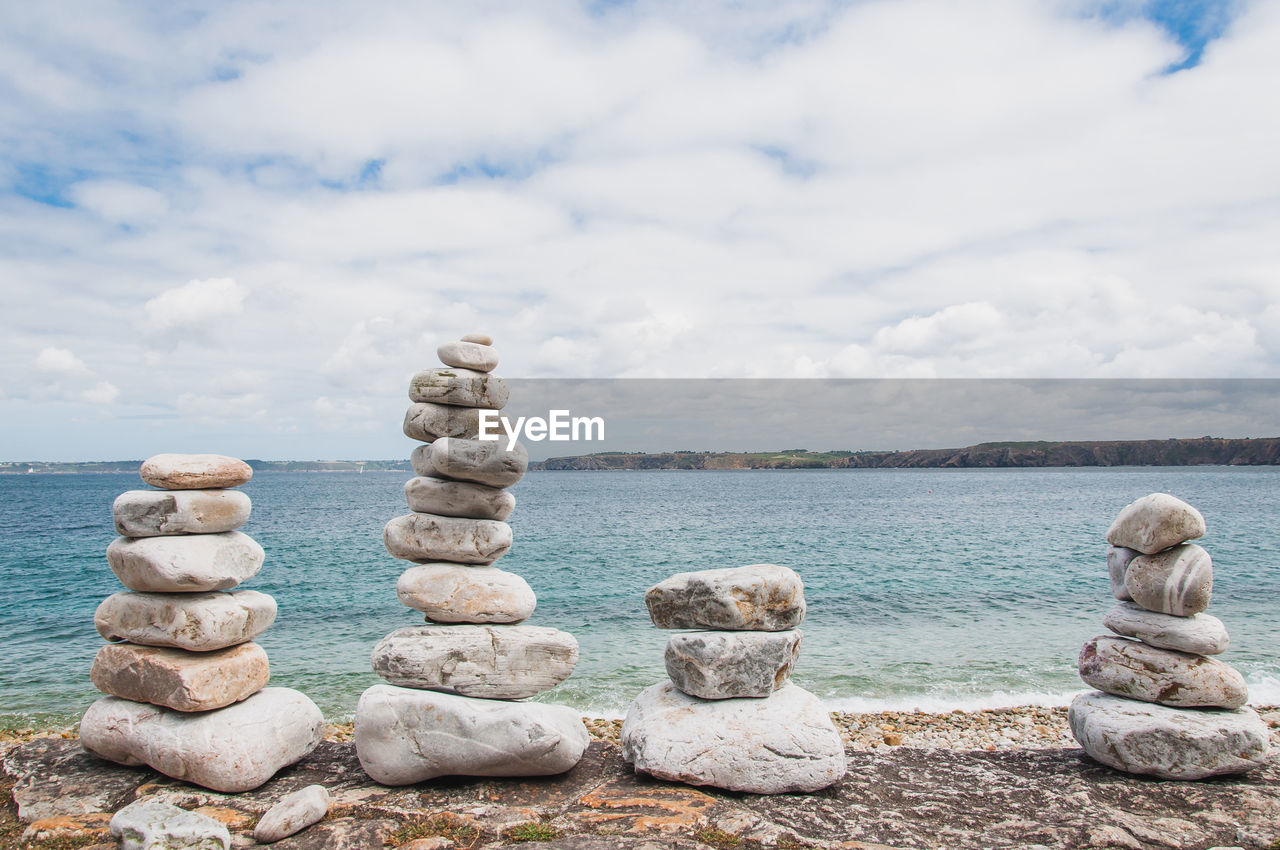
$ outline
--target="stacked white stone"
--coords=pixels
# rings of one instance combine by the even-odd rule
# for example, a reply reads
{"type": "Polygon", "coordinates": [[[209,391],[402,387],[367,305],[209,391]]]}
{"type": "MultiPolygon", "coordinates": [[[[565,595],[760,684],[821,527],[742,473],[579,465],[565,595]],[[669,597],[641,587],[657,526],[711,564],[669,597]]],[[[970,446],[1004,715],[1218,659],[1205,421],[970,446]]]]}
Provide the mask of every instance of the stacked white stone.
{"type": "Polygon", "coordinates": [[[1201,537],[1206,531],[1205,521],[1197,509],[1169,494],[1154,493],[1125,506],[1109,530],[1107,560],[1112,592],[1118,602],[1104,617],[1103,624],[1118,636],[1099,636],[1085,643],[1077,662],[1082,680],[1098,690],[1075,697],[1068,714],[1073,735],[1088,755],[1111,767],[1131,773],[1186,780],[1246,771],[1265,763],[1268,751],[1268,731],[1256,712],[1246,706],[1248,691],[1243,675],[1229,665],[1210,657],[1226,651],[1229,636],[1221,620],[1204,613],[1211,600],[1213,565],[1205,549],[1187,541],[1201,537]]]}
{"type": "Polygon", "coordinates": [[[806,613],[802,580],[793,570],[776,565],[760,564],[738,568],[679,573],[648,589],[645,599],[652,620],[658,628],[702,630],[672,635],[667,644],[664,661],[670,680],[645,689],[632,703],[620,734],[623,757],[637,770],[662,779],[761,794],[819,790],[838,781],[846,771],[843,742],[825,707],[814,695],[789,681],[803,635],[797,629],[806,613]]]}
{"type": "Polygon", "coordinates": [[[373,670],[391,684],[366,689],[357,706],[354,738],[360,762],[371,778],[386,785],[410,784],[448,775],[493,776],[533,776],[563,773],[579,762],[590,740],[578,713],[565,706],[514,702],[552,689],[571,674],[578,660],[578,644],[572,635],[552,628],[519,625],[533,613],[537,599],[525,579],[492,565],[512,547],[512,531],[505,522],[516,502],[506,489],[522,479],[529,460],[522,444],[478,439],[481,411],[501,411],[510,395],[504,380],[491,374],[499,359],[487,335],[471,334],[437,349],[444,368],[422,370],[411,379],[404,434],[423,443],[411,455],[416,476],[404,485],[411,513],[388,522],[383,539],[390,555],[416,563],[396,583],[399,602],[426,615],[427,625],[399,629],[386,636],[372,651],[373,670]]]}
{"type": "Polygon", "coordinates": [[[85,749],[110,761],[133,766],[145,764],[161,773],[221,792],[242,792],[262,785],[280,769],[303,758],[322,741],[322,713],[307,696],[290,688],[268,688],[269,666],[265,651],[252,641],[274,622],[277,605],[267,593],[232,589],[259,572],[266,556],[260,544],[237,530],[250,516],[251,501],[236,487],[249,481],[253,470],[242,461],[227,456],[162,454],[143,462],[140,473],[145,483],[161,489],[126,491],[114,501],[115,529],[122,535],[107,547],[107,563],[127,590],[102,601],[95,614],[96,629],[109,643],[98,652],[90,673],[93,684],[109,696],[96,700],[81,719],[80,736],[85,749]]]}

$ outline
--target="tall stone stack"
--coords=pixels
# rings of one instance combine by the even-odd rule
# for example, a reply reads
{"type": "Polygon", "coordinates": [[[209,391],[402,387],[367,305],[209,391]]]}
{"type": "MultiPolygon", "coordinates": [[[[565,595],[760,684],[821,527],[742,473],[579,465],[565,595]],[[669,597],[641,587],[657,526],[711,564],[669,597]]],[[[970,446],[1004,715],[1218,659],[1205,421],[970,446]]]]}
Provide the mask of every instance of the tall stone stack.
{"type": "Polygon", "coordinates": [[[278,606],[267,593],[233,589],[259,572],[266,553],[251,537],[236,530],[250,517],[250,497],[234,488],[249,481],[253,471],[242,460],[218,455],[161,454],[142,463],[141,478],[155,489],[126,491],[113,504],[114,524],[120,536],[106,548],[110,569],[129,590],[108,596],[95,611],[95,627],[109,643],[98,652],[90,673],[94,686],[109,695],[94,702],[81,720],[80,737],[86,750],[111,761],[131,766],[145,764],[160,772],[222,793],[254,789],[313,750],[322,740],[323,719],[319,708],[304,694],[288,688],[268,688],[269,668],[266,652],[252,641],[273,623],[278,606]]]}
{"type": "Polygon", "coordinates": [[[415,563],[398,579],[397,596],[402,604],[425,615],[428,624],[398,629],[385,637],[372,652],[373,669],[390,684],[368,688],[357,705],[354,739],[361,764],[373,780],[389,785],[411,784],[446,775],[502,776],[552,775],[569,770],[581,759],[590,739],[575,710],[562,706],[517,702],[555,687],[574,671],[579,647],[573,635],[551,628],[521,625],[535,610],[536,597],[524,578],[492,565],[512,547],[512,531],[505,522],[516,502],[505,489],[520,480],[527,469],[528,455],[518,441],[509,447],[502,429],[487,429],[501,440],[479,439],[482,413],[503,409],[510,393],[502,379],[491,374],[499,360],[488,336],[474,333],[437,349],[444,368],[423,369],[411,378],[404,433],[423,443],[411,455],[415,476],[403,488],[411,513],[387,522],[383,539],[390,555],[415,563]]]}
{"type": "Polygon", "coordinates": [[[1194,507],[1170,495],[1156,492],[1131,503],[1120,512],[1107,534],[1107,562],[1113,596],[1118,600],[1102,621],[1115,635],[1099,636],[1085,643],[1078,660],[1080,677],[1097,691],[1076,696],[1068,712],[1071,731],[1087,754],[1108,766],[1131,773],[1186,780],[1246,771],[1265,762],[1268,751],[1268,731],[1256,712],[1246,706],[1249,691],[1241,673],[1214,657],[1227,649],[1229,636],[1221,620],[1205,613],[1212,593],[1213,564],[1205,549],[1187,541],[1201,537],[1207,531],[1203,517],[1194,507]]]}
{"type": "Polygon", "coordinates": [[[761,794],[819,790],[840,780],[846,769],[843,743],[825,707],[815,696],[789,681],[803,635],[797,628],[806,612],[801,578],[792,569],[760,563],[751,566],[676,574],[647,590],[645,600],[652,620],[659,629],[696,629],[669,637],[664,662],[670,680],[643,690],[630,707],[621,732],[622,754],[636,769],[662,779],[761,794]]]}

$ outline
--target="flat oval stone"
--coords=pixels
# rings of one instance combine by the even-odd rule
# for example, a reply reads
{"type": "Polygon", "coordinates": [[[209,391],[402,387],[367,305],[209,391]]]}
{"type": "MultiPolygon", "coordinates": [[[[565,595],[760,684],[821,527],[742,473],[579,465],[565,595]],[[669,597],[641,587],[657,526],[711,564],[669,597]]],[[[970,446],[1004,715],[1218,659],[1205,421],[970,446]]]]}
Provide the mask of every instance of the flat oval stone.
{"type": "Polygon", "coordinates": [[[477,699],[438,692],[376,685],[363,692],[357,707],[354,726],[355,747],[362,766],[371,778],[384,785],[407,785],[449,775],[507,777],[556,775],[568,771],[580,761],[589,743],[589,735],[576,710],[558,705],[477,699]]]}
{"type": "Polygon", "coordinates": [[[404,490],[408,506],[414,512],[445,516],[495,520],[502,521],[509,517],[516,504],[515,496],[505,490],[479,484],[426,477],[415,477],[406,482],[404,490]]]}
{"type": "Polygon", "coordinates": [[[1129,504],[1121,511],[1107,533],[1106,540],[1113,545],[1130,548],[1145,554],[1152,554],[1205,535],[1206,527],[1203,517],[1194,507],[1169,494],[1153,493],[1129,504]]]}
{"type": "Polygon", "coordinates": [[[248,482],[252,477],[252,468],[242,460],[218,454],[158,454],[144,461],[140,469],[140,476],[145,483],[166,490],[214,489],[235,487],[248,482]]]}
{"type": "Polygon", "coordinates": [[[144,537],[227,532],[238,528],[248,520],[251,509],[251,499],[243,491],[219,489],[170,491],[138,490],[124,492],[114,500],[113,513],[116,531],[125,537],[144,537]]]}
{"type": "Polygon", "coordinates": [[[480,344],[468,340],[444,343],[438,347],[437,352],[439,358],[445,366],[487,373],[493,371],[498,365],[498,352],[488,344],[480,344]]]}
{"type": "Polygon", "coordinates": [[[509,525],[500,521],[443,516],[421,513],[412,513],[390,520],[384,528],[384,543],[388,552],[395,557],[420,563],[445,562],[487,565],[502,557],[512,546],[512,533],[509,525]]]}
{"type": "Polygon", "coordinates": [[[791,683],[784,686],[767,699],[731,699],[704,701],[684,694],[668,681],[644,690],[631,705],[623,724],[621,738],[622,755],[635,769],[660,779],[758,794],[817,791],[840,780],[846,769],[844,745],[825,706],[812,694],[791,683]]]}
{"type": "Polygon", "coordinates": [[[1184,544],[1155,554],[1138,556],[1131,561],[1126,572],[1125,585],[1133,602],[1147,610],[1178,616],[1189,616],[1206,610],[1211,601],[1213,572],[1211,559],[1206,551],[1196,544],[1184,544]]]}
{"type": "Polygon", "coordinates": [[[1085,643],[1078,660],[1079,673],[1085,683],[1099,690],[1122,697],[1176,707],[1214,707],[1234,709],[1248,702],[1248,690],[1243,676],[1229,665],[1208,657],[1150,646],[1139,641],[1109,636],[1100,636],[1085,643]]]}
{"type": "Polygon", "coordinates": [[[97,608],[94,621],[99,634],[108,641],[124,640],[134,644],[175,648],[200,652],[212,651],[248,642],[266,630],[274,622],[277,612],[276,601],[267,594],[251,590],[239,590],[230,592],[174,593],[120,592],[107,597],[97,608]]]}
{"type": "Polygon", "coordinates": [[[487,346],[492,345],[493,340],[491,336],[483,333],[473,332],[465,335],[461,337],[461,341],[466,342],[474,343],[487,346]]]}
{"type": "Polygon", "coordinates": [[[1269,746],[1268,730],[1255,711],[1246,707],[1231,711],[1170,708],[1096,692],[1078,695],[1071,704],[1067,718],[1073,735],[1090,757],[1110,767],[1133,774],[1152,775],[1163,779],[1196,780],[1211,776],[1244,772],[1263,765],[1267,761],[1269,746]]]}
{"type": "Polygon", "coordinates": [[[238,793],[259,787],[283,767],[295,763],[313,751],[323,738],[324,720],[319,708],[303,694],[289,688],[266,688],[242,701],[216,711],[187,713],[114,697],[104,697],[91,704],[80,723],[80,740],[85,749],[109,761],[128,766],[146,765],[165,775],[223,793],[238,793]]]}
{"type": "Polygon", "coordinates": [[[322,785],[312,784],[284,796],[262,815],[253,832],[254,841],[261,844],[272,843],[297,833],[323,819],[330,807],[330,795],[322,785]]]}
{"type": "Polygon", "coordinates": [[[518,575],[493,567],[478,567],[447,563],[427,563],[406,570],[397,581],[397,595],[402,605],[424,613],[428,620],[441,623],[516,623],[529,618],[536,605],[536,597],[526,581],[518,575]]]}
{"type": "Polygon", "coordinates": [[[255,575],[260,570],[266,553],[253,539],[238,531],[213,534],[142,538],[119,537],[109,545],[106,551],[107,561],[118,579],[131,590],[149,592],[194,592],[231,589],[255,575]]]}
{"type": "Polygon", "coordinates": [[[652,620],[658,628],[772,631],[793,629],[800,624],[805,612],[803,584],[798,574],[788,568],[769,564],[759,564],[745,567],[678,573],[650,588],[644,597],[652,620]]]}
{"type": "Polygon", "coordinates": [[[185,712],[206,711],[221,708],[242,700],[265,687],[270,676],[266,652],[257,643],[246,643],[220,650],[198,653],[173,648],[141,646],[123,643],[106,645],[98,651],[90,673],[91,682],[101,691],[112,696],[166,707],[185,712]]]}
{"type": "Polygon", "coordinates": [[[1119,602],[1104,617],[1103,624],[1117,634],[1138,639],[1151,646],[1203,655],[1217,655],[1225,651],[1230,643],[1228,633],[1222,621],[1212,615],[1198,613],[1186,618],[1149,611],[1133,604],[1119,602]]]}
{"type": "Polygon", "coordinates": [[[1109,546],[1106,557],[1111,590],[1114,598],[1123,601],[1127,601],[1131,599],[1125,584],[1125,579],[1128,567],[1132,560],[1141,554],[1136,550],[1123,547],[1109,546]]]}
{"type": "Polygon", "coordinates": [[[412,402],[422,402],[499,410],[505,406],[509,397],[509,389],[501,378],[487,373],[457,368],[424,369],[413,376],[410,383],[409,396],[412,402]]]}
{"type": "Polygon", "coordinates": [[[375,673],[394,686],[449,691],[463,696],[493,699],[522,699],[553,689],[572,674],[579,656],[578,642],[571,634],[552,628],[522,625],[458,625],[454,626],[419,626],[398,629],[385,637],[374,649],[372,659],[375,673]]]}
{"type": "Polygon", "coordinates": [[[672,683],[684,693],[704,699],[720,699],[745,697],[766,698],[789,681],[792,668],[798,655],[802,634],[797,629],[779,632],[732,632],[702,631],[672,635],[668,640],[665,652],[665,666],[672,683]]]}
{"type": "Polygon", "coordinates": [[[474,439],[479,435],[481,409],[423,402],[412,404],[407,409],[402,427],[405,435],[413,439],[429,443],[442,437],[456,437],[474,439]]]}
{"type": "Polygon", "coordinates": [[[198,850],[228,850],[231,840],[227,826],[211,817],[157,800],[144,797],[120,809],[111,817],[108,827],[110,835],[119,841],[119,850],[172,850],[176,848],[194,848],[198,850]]]}
{"type": "Polygon", "coordinates": [[[450,437],[442,437],[434,442],[418,446],[411,455],[411,464],[419,476],[467,481],[499,488],[511,487],[525,475],[529,460],[526,449],[518,442],[509,450],[505,441],[474,440],[450,437]]]}

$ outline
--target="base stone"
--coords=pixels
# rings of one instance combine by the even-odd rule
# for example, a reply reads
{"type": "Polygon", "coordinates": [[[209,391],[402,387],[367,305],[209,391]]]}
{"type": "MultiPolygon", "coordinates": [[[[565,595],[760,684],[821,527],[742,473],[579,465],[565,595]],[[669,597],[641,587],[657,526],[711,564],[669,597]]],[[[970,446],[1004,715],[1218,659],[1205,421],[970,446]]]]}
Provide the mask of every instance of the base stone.
{"type": "Polygon", "coordinates": [[[375,685],[364,692],[356,709],[354,739],[360,763],[371,778],[384,785],[407,785],[449,775],[506,777],[555,775],[569,770],[579,762],[588,747],[589,736],[577,712],[565,706],[477,699],[430,691],[375,685]]]}
{"type": "Polygon", "coordinates": [[[760,794],[818,791],[840,780],[846,769],[844,745],[825,707],[814,695],[791,683],[764,699],[701,700],[682,693],[669,681],[648,688],[635,699],[622,726],[621,741],[623,757],[639,771],[662,779],[760,794]]]}
{"type": "Polygon", "coordinates": [[[128,766],[147,765],[160,773],[220,792],[235,793],[258,788],[280,770],[309,754],[322,740],[324,722],[319,708],[301,692],[286,688],[266,688],[244,700],[221,710],[196,713],[185,713],[113,697],[98,699],[85,713],[79,730],[84,749],[109,761],[128,766]]]}
{"type": "Polygon", "coordinates": [[[1097,692],[1089,692],[1076,697],[1070,706],[1068,718],[1073,736],[1090,757],[1113,768],[1130,773],[1151,775],[1165,779],[1194,780],[1219,775],[1243,772],[1258,767],[1267,760],[1269,745],[1268,730],[1256,712],[1247,707],[1231,710],[1179,709],[1135,701],[1097,692]]]}

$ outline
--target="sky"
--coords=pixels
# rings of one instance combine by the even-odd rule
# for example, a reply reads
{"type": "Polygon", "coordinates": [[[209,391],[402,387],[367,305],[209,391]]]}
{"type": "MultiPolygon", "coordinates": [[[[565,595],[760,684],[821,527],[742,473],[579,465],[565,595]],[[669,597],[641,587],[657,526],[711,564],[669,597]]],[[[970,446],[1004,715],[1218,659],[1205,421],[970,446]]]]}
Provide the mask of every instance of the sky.
{"type": "Polygon", "coordinates": [[[436,345],[474,330],[493,334],[507,378],[940,378],[1205,379],[1280,378],[1280,4],[1277,0],[906,0],[747,2],[302,3],[280,2],[4,4],[0,26],[0,460],[107,460],[180,450],[298,459],[398,457],[407,451],[400,427],[409,375],[434,364],[436,345]]]}

